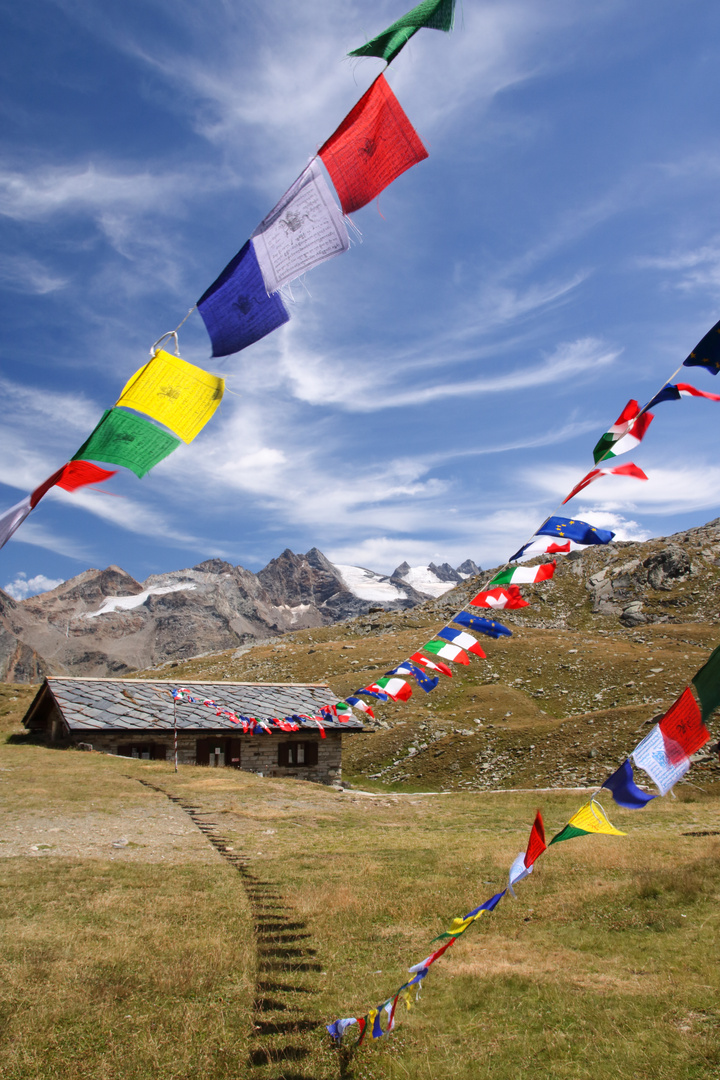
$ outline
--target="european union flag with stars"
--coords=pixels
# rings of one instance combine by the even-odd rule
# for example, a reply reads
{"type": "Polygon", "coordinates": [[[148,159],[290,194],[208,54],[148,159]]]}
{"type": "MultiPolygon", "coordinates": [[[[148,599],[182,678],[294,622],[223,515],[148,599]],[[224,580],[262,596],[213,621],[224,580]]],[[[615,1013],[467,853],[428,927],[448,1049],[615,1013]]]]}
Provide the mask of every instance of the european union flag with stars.
{"type": "Polygon", "coordinates": [[[585,522],[561,517],[551,517],[537,531],[536,535],[547,535],[570,540],[583,545],[602,544],[607,544],[613,539],[615,534],[611,531],[598,529],[585,522]]]}
{"type": "Polygon", "coordinates": [[[683,366],[701,366],[714,375],[720,371],[720,320],[708,332],[684,361],[683,366]]]}

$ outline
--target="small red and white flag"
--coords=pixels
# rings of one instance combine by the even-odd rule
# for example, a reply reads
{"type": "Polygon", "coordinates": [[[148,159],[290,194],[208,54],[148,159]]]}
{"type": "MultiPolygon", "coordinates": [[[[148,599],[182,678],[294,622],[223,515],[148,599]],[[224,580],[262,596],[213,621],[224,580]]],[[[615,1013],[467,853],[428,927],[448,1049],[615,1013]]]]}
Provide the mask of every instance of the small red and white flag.
{"type": "Polygon", "coordinates": [[[482,591],[469,601],[471,605],[484,608],[507,609],[515,609],[528,606],[528,602],[524,600],[517,586],[510,585],[486,591],[482,591]]]}
{"type": "Polygon", "coordinates": [[[562,506],[577,494],[601,476],[608,475],[628,476],[636,478],[640,480],[647,480],[648,478],[644,472],[632,462],[624,465],[614,467],[593,469],[573,488],[563,501],[562,506]]]}

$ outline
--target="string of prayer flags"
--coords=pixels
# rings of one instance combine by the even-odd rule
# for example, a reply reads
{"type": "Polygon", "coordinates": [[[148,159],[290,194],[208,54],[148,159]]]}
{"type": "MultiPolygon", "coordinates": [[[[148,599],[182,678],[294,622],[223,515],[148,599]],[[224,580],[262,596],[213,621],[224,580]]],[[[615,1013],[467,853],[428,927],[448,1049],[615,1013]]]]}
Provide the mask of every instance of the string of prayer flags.
{"type": "Polygon", "coordinates": [[[412,696],[412,690],[407,681],[400,678],[392,677],[382,677],[359,692],[373,694],[377,696],[383,695],[385,699],[389,698],[394,701],[407,700],[412,696]]]}
{"type": "Polygon", "coordinates": [[[220,404],[224,391],[224,380],[163,350],[158,350],[149,362],[141,368],[128,380],[116,404],[143,413],[169,428],[185,443],[190,443],[212,417],[220,404]]]}
{"type": "Polygon", "coordinates": [[[481,658],[486,658],[486,654],[476,639],[468,633],[450,628],[447,626],[438,631],[437,636],[476,655],[481,658]]]}
{"type": "Polygon", "coordinates": [[[676,383],[678,384],[667,383],[655,397],[653,397],[646,407],[646,409],[652,408],[663,402],[680,400],[686,397],[696,397],[703,398],[715,401],[720,401],[720,395],[710,393],[701,391],[689,384],[685,383],[676,383]]]}
{"type": "Polygon", "coordinates": [[[496,574],[489,583],[490,586],[503,585],[535,584],[551,579],[554,575],[557,565],[554,560],[534,567],[511,567],[496,574]]]}
{"type": "Polygon", "coordinates": [[[580,808],[571,818],[564,828],[551,839],[549,846],[555,843],[566,841],[575,837],[590,834],[598,834],[623,836],[627,834],[615,828],[609,821],[601,805],[592,798],[580,808]]]}
{"type": "Polygon", "coordinates": [[[406,170],[429,156],[427,152],[384,77],[380,75],[320,149],[318,153],[330,175],[345,214],[349,214],[367,204],[406,170]]]}
{"type": "Polygon", "coordinates": [[[455,942],[453,938],[436,950],[423,960],[408,969],[409,973],[419,973],[423,972],[426,974],[429,969],[446,951],[455,942]]]}
{"type": "Polygon", "coordinates": [[[419,651],[410,656],[410,660],[414,663],[427,669],[428,670],[440,672],[448,677],[452,677],[452,672],[451,668],[436,659],[434,661],[424,656],[419,651]]]}
{"type": "Polygon", "coordinates": [[[506,586],[478,593],[468,602],[473,606],[486,608],[505,609],[518,609],[529,605],[524,599],[516,585],[506,586]]]}
{"type": "Polygon", "coordinates": [[[658,726],[665,740],[667,757],[673,765],[685,758],[689,758],[710,740],[710,733],[702,721],[700,710],[688,686],[659,722],[658,726]]]}
{"type": "Polygon", "coordinates": [[[704,336],[684,361],[682,366],[702,366],[711,374],[716,375],[720,369],[720,321],[718,321],[704,336]]]}
{"type": "Polygon", "coordinates": [[[414,34],[421,28],[427,28],[448,32],[453,28],[455,0],[424,0],[420,4],[404,15],[385,30],[347,55],[354,57],[374,56],[386,60],[388,64],[394,59],[414,34]]]}
{"type": "Polygon", "coordinates": [[[439,678],[429,676],[418,666],[408,660],[386,674],[389,676],[398,675],[412,675],[416,680],[421,689],[428,693],[435,689],[439,682],[439,678]]]}
{"type": "Polygon", "coordinates": [[[602,788],[609,790],[614,800],[619,806],[629,809],[643,809],[649,801],[657,797],[642,790],[635,784],[632,767],[629,758],[624,763],[603,783],[602,788]]]}
{"type": "Polygon", "coordinates": [[[290,319],[279,293],[268,294],[253,244],[249,240],[197,302],[197,307],[203,319],[212,344],[212,356],[217,357],[230,355],[247,347],[270,333],[290,319]]]}
{"type": "Polygon", "coordinates": [[[305,272],[325,261],[348,250],[350,243],[343,216],[333,197],[316,159],[314,159],[252,234],[252,243],[268,294],[273,293],[305,272]]]}
{"type": "Polygon", "coordinates": [[[512,631],[506,627],[494,621],[465,611],[461,611],[457,615],[453,617],[451,621],[456,624],[481,633],[496,639],[502,636],[512,636],[512,631]]]}
{"type": "Polygon", "coordinates": [[[463,917],[456,917],[448,930],[434,938],[432,942],[461,936],[478,919],[485,913],[493,910],[505,894],[507,890],[502,890],[487,901],[476,908],[463,917]]]}
{"type": "Polygon", "coordinates": [[[696,673],[692,680],[701,703],[703,723],[720,704],[720,646],[713,651],[706,664],[696,673]]]}
{"type": "Polygon", "coordinates": [[[98,425],[71,460],[95,460],[128,468],[140,478],[177,448],[181,444],[177,438],[146,420],[117,408],[105,411],[98,425]]]}
{"type": "Polygon", "coordinates": [[[469,666],[469,659],[465,651],[461,648],[455,645],[441,641],[430,641],[420,647],[425,651],[429,652],[434,656],[449,660],[453,662],[469,666]]]}
{"type": "Polygon", "coordinates": [[[632,462],[624,465],[608,468],[600,468],[591,470],[569,493],[562,502],[563,505],[601,476],[610,475],[627,476],[643,480],[649,479],[644,472],[632,462]]]}

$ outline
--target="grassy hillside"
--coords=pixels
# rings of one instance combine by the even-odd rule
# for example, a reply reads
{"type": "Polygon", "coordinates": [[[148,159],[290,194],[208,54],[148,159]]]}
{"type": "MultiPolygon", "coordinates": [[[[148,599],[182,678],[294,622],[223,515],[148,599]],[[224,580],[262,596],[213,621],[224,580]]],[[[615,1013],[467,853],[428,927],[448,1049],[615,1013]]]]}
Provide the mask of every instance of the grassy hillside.
{"type": "Polygon", "coordinates": [[[451,1076],[464,1080],[510,1080],[527,1073],[536,1078],[710,1080],[720,1072],[720,1020],[716,950],[720,893],[720,784],[685,789],[637,814],[614,808],[610,816],[627,838],[583,837],[549,850],[513,901],[503,902],[435,966],[417,1007],[400,1016],[397,1033],[343,1059],[328,1045],[323,1023],[366,1011],[402,982],[408,965],[428,954],[430,939],[460,915],[502,887],[512,858],[525,846],[534,811],[541,805],[549,833],[561,827],[582,799],[577,793],[454,793],[432,796],[338,792],[306,783],[188,767],[175,776],[170,765],[58,750],[13,741],[0,747],[0,795],[4,820],[0,901],[0,1073],[9,1080],[122,1078],[164,1080],[203,1078],[414,1080],[451,1076]]]}

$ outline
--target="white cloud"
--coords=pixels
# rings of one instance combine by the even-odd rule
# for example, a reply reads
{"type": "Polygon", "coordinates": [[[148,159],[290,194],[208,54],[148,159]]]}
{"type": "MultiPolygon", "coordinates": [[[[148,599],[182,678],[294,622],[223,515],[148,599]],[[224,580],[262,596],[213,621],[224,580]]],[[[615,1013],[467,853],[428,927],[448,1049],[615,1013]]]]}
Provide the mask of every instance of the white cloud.
{"type": "Polygon", "coordinates": [[[54,292],[65,287],[68,282],[67,278],[54,273],[42,262],[30,256],[20,255],[0,255],[0,286],[11,291],[37,295],[43,295],[54,292]]]}
{"type": "Polygon", "coordinates": [[[17,572],[15,579],[4,586],[4,591],[17,600],[22,600],[51,590],[63,583],[64,579],[52,579],[42,574],[38,574],[28,579],[26,572],[17,572]]]}

